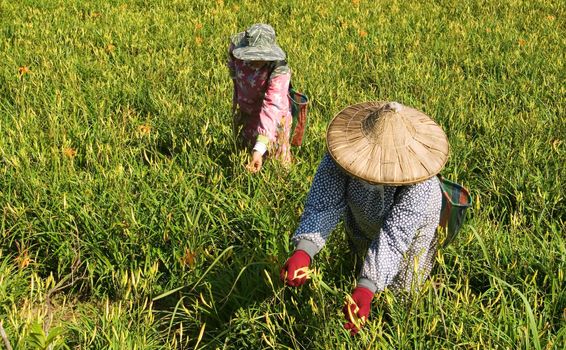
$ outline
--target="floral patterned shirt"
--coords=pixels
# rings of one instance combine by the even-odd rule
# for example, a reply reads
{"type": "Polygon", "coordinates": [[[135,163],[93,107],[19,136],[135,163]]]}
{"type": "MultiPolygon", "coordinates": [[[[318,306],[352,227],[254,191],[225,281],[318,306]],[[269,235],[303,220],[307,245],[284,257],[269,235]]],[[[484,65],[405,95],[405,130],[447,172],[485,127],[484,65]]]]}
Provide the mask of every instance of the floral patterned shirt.
{"type": "Polygon", "coordinates": [[[436,176],[417,184],[397,187],[389,186],[374,186],[353,178],[342,171],[327,153],[319,166],[310,189],[305,208],[293,240],[298,249],[304,250],[312,257],[324,246],[328,236],[343,217],[348,233],[358,251],[366,254],[358,283],[374,292],[385,288],[393,284],[409,289],[412,283],[418,283],[429,275],[436,253],[436,230],[439,221],[442,202],[442,196],[439,182],[436,176]],[[414,259],[418,259],[417,269],[421,275],[413,282],[414,259]]]}
{"type": "Polygon", "coordinates": [[[230,45],[227,65],[234,83],[234,91],[233,102],[234,106],[239,105],[240,111],[251,117],[244,125],[243,135],[245,139],[261,143],[267,147],[278,138],[278,130],[289,129],[292,121],[288,96],[288,91],[291,75],[289,68],[284,62],[270,62],[260,69],[251,66],[250,62],[237,59],[232,56],[232,51],[235,47],[233,43],[230,45]]]}

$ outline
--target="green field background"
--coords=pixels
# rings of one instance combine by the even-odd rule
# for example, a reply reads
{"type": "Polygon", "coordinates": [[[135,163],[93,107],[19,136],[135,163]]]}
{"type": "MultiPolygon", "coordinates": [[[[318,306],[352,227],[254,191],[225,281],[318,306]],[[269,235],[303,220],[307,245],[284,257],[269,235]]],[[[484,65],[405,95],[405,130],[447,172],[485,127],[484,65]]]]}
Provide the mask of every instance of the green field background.
{"type": "Polygon", "coordinates": [[[566,41],[565,2],[546,0],[395,1],[331,0],[278,1],[180,0],[156,1],[0,0],[0,348],[38,349],[564,349],[566,345],[566,189],[566,41]],[[397,101],[424,111],[444,128],[452,151],[443,175],[468,187],[475,199],[467,223],[455,241],[438,254],[436,268],[419,293],[409,298],[383,293],[374,300],[371,320],[354,339],[342,328],[341,304],[356,282],[355,263],[341,226],[336,230],[326,248],[316,257],[314,278],[299,290],[282,287],[277,272],[293,248],[289,241],[297,224],[318,162],[325,153],[325,129],[332,116],[348,105],[369,100],[397,101]],[[294,162],[290,170],[268,160],[259,175],[246,172],[247,155],[237,150],[230,131],[232,86],[225,64],[229,36],[259,21],[275,27],[279,43],[287,53],[294,86],[310,96],[309,122],[303,147],[294,149],[294,162]]]}

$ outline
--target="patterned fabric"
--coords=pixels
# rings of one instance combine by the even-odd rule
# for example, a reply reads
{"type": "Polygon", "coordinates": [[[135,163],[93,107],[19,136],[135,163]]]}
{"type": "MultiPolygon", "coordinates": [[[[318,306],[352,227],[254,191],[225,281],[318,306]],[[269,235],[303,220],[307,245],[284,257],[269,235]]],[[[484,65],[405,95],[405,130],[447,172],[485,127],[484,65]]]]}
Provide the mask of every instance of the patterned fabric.
{"type": "Polygon", "coordinates": [[[429,274],[435,258],[437,242],[436,229],[439,221],[442,199],[438,178],[434,177],[418,184],[398,187],[386,186],[373,186],[349,176],[340,169],[327,153],[319,166],[311,187],[300,223],[294,235],[293,240],[297,247],[314,256],[325,244],[328,236],[343,217],[347,232],[357,252],[364,260],[358,281],[358,285],[368,288],[373,292],[384,290],[385,288],[410,290],[420,284],[429,274]]]}
{"type": "Polygon", "coordinates": [[[262,61],[276,61],[285,60],[286,56],[285,52],[276,44],[276,35],[274,30],[269,24],[254,24],[248,28],[245,32],[235,34],[231,39],[235,46],[233,53],[234,57],[241,60],[262,61]]]}
{"type": "Polygon", "coordinates": [[[234,83],[233,108],[238,110],[234,115],[233,125],[238,137],[248,146],[258,142],[265,144],[271,156],[288,163],[291,159],[291,153],[289,141],[292,122],[289,100],[287,95],[291,73],[285,62],[269,62],[263,67],[257,68],[250,62],[237,59],[232,56],[232,51],[235,46],[233,42],[229,49],[229,58],[227,64],[234,83]]]}

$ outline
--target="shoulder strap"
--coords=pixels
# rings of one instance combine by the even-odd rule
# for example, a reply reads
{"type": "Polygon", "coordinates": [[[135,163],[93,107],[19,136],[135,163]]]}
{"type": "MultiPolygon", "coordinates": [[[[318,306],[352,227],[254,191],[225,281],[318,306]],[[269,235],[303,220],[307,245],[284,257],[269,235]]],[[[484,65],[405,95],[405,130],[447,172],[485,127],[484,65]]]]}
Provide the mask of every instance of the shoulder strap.
{"type": "MultiPolygon", "coordinates": [[[[274,61],[269,71],[269,79],[271,79],[271,77],[276,69],[281,66],[286,66],[287,64],[288,63],[284,60],[282,61],[274,61]]],[[[291,89],[291,83],[290,81],[289,89],[291,89]]]]}
{"type": "Polygon", "coordinates": [[[270,68],[269,75],[270,80],[273,73],[277,67],[278,66],[277,62],[279,61],[275,61],[272,65],[272,67],[270,68]]]}

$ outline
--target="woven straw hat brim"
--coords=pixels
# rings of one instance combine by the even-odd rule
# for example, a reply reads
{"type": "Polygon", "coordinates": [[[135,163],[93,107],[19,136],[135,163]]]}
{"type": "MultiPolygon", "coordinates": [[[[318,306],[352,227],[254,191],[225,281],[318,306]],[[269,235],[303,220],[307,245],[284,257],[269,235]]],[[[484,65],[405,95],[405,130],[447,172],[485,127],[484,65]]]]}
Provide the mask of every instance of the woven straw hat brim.
{"type": "Polygon", "coordinates": [[[330,155],[341,168],[354,177],[370,183],[396,186],[414,184],[425,180],[439,173],[447,161],[449,150],[448,140],[442,128],[426,115],[418,110],[406,106],[399,112],[379,112],[388,102],[365,102],[347,107],[336,115],[331,122],[327,131],[327,145],[330,155]]]}
{"type": "Polygon", "coordinates": [[[285,52],[277,45],[273,45],[269,46],[265,46],[261,47],[257,46],[246,46],[233,49],[233,54],[236,58],[241,60],[258,61],[280,61],[285,60],[286,56],[285,52]]]}

